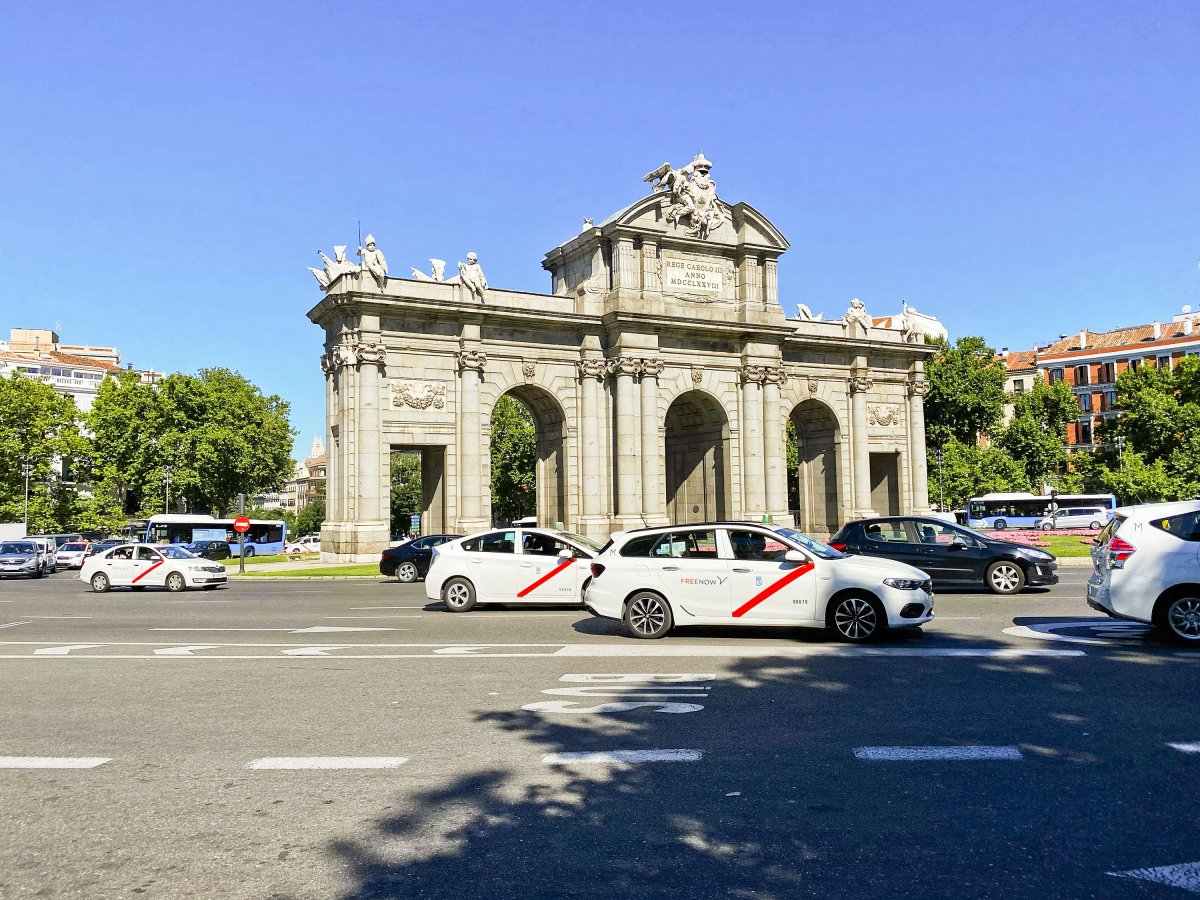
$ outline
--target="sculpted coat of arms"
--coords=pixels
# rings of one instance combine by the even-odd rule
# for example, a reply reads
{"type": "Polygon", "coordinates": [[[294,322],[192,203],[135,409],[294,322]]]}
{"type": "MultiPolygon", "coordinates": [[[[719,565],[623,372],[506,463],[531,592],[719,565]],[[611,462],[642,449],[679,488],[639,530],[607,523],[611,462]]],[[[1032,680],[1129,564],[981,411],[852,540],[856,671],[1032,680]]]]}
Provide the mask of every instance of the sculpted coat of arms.
{"type": "Polygon", "coordinates": [[[645,176],[643,180],[651,184],[652,191],[660,191],[670,194],[672,203],[665,215],[665,220],[677,226],[686,221],[686,232],[689,236],[704,239],[726,219],[726,207],[717,197],[716,186],[709,174],[712,164],[701,152],[687,165],[676,170],[667,162],[645,176]]]}

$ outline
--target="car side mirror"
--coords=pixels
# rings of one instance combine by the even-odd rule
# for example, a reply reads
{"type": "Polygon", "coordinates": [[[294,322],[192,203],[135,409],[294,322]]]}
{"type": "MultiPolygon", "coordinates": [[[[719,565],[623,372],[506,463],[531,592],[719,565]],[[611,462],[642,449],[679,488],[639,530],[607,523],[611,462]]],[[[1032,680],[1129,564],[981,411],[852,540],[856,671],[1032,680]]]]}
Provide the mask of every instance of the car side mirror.
{"type": "Polygon", "coordinates": [[[562,548],[557,555],[559,559],[565,560],[574,558],[574,554],[572,550],[568,548],[562,548]]]}
{"type": "Polygon", "coordinates": [[[949,545],[950,549],[955,550],[963,550],[967,549],[967,544],[963,541],[958,539],[954,539],[949,545]]]}
{"type": "Polygon", "coordinates": [[[807,558],[800,550],[791,549],[785,552],[784,561],[791,563],[804,563],[809,562],[807,558]]]}

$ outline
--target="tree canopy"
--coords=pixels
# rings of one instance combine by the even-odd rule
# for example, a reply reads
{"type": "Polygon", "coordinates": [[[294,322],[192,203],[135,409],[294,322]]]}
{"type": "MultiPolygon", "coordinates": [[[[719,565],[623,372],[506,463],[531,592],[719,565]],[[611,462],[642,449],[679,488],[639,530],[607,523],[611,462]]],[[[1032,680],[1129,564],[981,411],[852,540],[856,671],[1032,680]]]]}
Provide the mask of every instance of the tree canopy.
{"type": "Polygon", "coordinates": [[[493,408],[491,419],[491,496],[493,521],[505,523],[534,514],[536,502],[536,431],[532,415],[522,402],[503,394],[493,408]]]}
{"type": "Polygon", "coordinates": [[[1002,420],[1005,400],[1005,368],[982,337],[961,337],[952,345],[945,341],[939,341],[939,352],[926,364],[926,375],[931,387],[925,401],[927,443],[931,447],[940,447],[952,439],[964,445],[977,444],[982,436],[991,434],[1002,420]]]}

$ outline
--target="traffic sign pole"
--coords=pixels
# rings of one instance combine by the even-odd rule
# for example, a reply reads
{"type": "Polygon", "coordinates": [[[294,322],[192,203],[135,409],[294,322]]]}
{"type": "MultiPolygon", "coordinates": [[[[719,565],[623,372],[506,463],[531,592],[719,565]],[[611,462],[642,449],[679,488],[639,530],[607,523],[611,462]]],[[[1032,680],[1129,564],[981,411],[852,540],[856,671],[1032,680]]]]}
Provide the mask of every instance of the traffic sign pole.
{"type": "Polygon", "coordinates": [[[239,574],[244,576],[245,570],[245,535],[246,527],[243,527],[243,523],[245,508],[245,494],[238,494],[238,509],[239,515],[234,524],[235,529],[239,535],[239,574]]]}

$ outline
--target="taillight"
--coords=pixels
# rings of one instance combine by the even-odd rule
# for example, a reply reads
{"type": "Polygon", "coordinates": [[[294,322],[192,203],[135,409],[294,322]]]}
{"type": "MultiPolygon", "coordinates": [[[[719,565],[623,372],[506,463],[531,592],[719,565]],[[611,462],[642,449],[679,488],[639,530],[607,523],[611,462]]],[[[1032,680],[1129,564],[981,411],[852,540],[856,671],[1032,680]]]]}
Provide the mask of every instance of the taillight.
{"type": "Polygon", "coordinates": [[[1137,550],[1134,546],[1120,537],[1114,536],[1110,541],[1107,550],[1109,564],[1111,568],[1123,568],[1124,564],[1128,559],[1137,550]]]}
{"type": "Polygon", "coordinates": [[[843,553],[848,545],[847,542],[840,541],[838,542],[830,542],[829,546],[836,550],[843,553]]]}
{"type": "Polygon", "coordinates": [[[597,578],[602,574],[605,569],[605,565],[594,562],[590,566],[590,570],[593,578],[597,578]]]}

